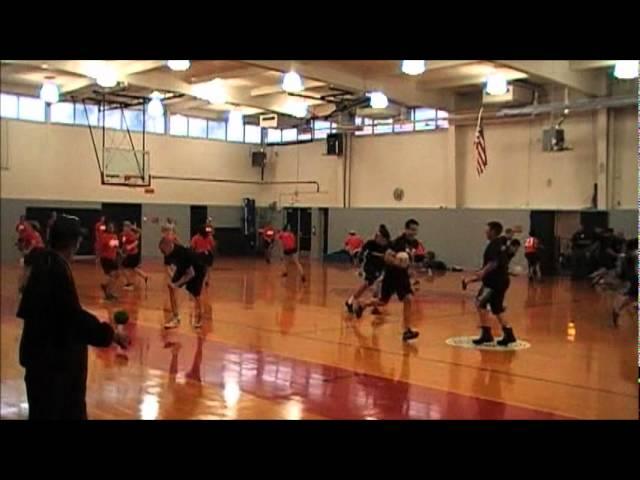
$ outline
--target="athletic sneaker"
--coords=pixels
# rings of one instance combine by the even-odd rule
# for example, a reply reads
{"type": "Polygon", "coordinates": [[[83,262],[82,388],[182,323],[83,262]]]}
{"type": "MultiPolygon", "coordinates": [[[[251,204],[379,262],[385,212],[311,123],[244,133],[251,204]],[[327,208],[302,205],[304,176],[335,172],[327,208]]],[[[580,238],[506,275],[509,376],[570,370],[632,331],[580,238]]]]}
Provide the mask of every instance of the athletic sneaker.
{"type": "Polygon", "coordinates": [[[128,291],[134,290],[134,285],[132,284],[127,284],[123,286],[124,291],[125,290],[129,290],[128,291]]]}
{"type": "Polygon", "coordinates": [[[461,286],[463,291],[466,291],[467,289],[467,283],[463,278],[461,281],[461,286]]]}
{"type": "Polygon", "coordinates": [[[402,336],[402,340],[406,342],[414,339],[418,337],[420,332],[412,330],[408,328],[403,332],[402,336]]]}
{"type": "Polygon", "coordinates": [[[201,317],[196,316],[192,322],[192,327],[195,328],[201,328],[202,326],[202,321],[201,317]]]}
{"type": "Polygon", "coordinates": [[[515,343],[517,340],[513,332],[513,328],[503,328],[504,333],[502,338],[496,342],[497,345],[502,346],[507,346],[512,343],[515,343]]]}
{"type": "Polygon", "coordinates": [[[364,308],[360,305],[357,305],[354,310],[354,312],[356,316],[358,319],[361,318],[364,312],[364,308]]]}
{"type": "Polygon", "coordinates": [[[180,323],[180,320],[178,316],[174,316],[164,324],[164,328],[166,329],[170,329],[178,327],[180,323]]]}
{"type": "Polygon", "coordinates": [[[346,302],[345,300],[345,305],[349,313],[352,314],[354,313],[353,303],[351,303],[347,300],[346,302]]]}
{"type": "Polygon", "coordinates": [[[471,341],[475,345],[481,345],[487,343],[492,343],[494,340],[493,336],[492,336],[490,328],[486,327],[482,327],[482,332],[480,337],[471,341]]]}

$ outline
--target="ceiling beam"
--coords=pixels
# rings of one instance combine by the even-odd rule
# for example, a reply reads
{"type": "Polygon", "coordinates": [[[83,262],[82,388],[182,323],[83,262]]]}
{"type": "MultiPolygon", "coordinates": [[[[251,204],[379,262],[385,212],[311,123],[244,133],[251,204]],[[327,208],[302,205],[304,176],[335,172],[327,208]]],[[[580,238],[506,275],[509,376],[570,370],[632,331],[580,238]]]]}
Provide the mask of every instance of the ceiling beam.
{"type": "MultiPolygon", "coordinates": [[[[255,88],[250,91],[251,96],[259,96],[275,94],[284,92],[283,91],[281,83],[265,86],[255,88]]],[[[305,90],[326,86],[326,82],[320,82],[312,80],[303,79],[303,84],[305,90]]]]}
{"type": "Polygon", "coordinates": [[[612,66],[615,64],[615,60],[570,60],[569,63],[571,69],[575,71],[592,69],[599,68],[604,68],[612,66]]]}
{"type": "Polygon", "coordinates": [[[575,71],[570,68],[570,62],[567,60],[494,60],[493,62],[528,74],[535,81],[536,77],[545,80],[557,83],[577,90],[592,96],[604,96],[607,92],[606,72],[602,71],[575,71]]]}
{"type": "Polygon", "coordinates": [[[316,62],[247,60],[248,64],[260,66],[266,69],[282,72],[286,72],[294,68],[297,73],[304,77],[326,83],[330,85],[359,93],[374,90],[382,90],[390,100],[409,106],[433,106],[447,109],[452,102],[453,96],[445,92],[433,91],[426,91],[421,88],[415,78],[406,77],[400,78],[383,78],[365,79],[359,76],[329,67],[316,62]]]}

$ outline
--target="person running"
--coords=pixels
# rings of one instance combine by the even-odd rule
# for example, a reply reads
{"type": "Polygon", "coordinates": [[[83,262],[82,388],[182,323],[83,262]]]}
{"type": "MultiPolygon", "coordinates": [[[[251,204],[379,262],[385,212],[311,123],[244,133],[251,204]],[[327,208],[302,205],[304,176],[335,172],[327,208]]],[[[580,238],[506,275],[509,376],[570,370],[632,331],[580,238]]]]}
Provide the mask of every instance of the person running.
{"type": "Polygon", "coordinates": [[[214,243],[212,235],[210,234],[206,225],[202,225],[199,229],[198,233],[191,238],[191,249],[197,254],[200,261],[206,268],[205,279],[205,286],[209,286],[209,276],[210,270],[213,264],[213,257],[214,243]]]}
{"type": "Polygon", "coordinates": [[[291,231],[289,226],[287,225],[283,231],[279,233],[278,238],[282,246],[283,254],[283,270],[282,277],[286,277],[288,274],[288,266],[290,263],[294,263],[300,275],[303,284],[306,280],[303,268],[300,263],[298,255],[297,240],[295,234],[291,231]]]}
{"type": "Polygon", "coordinates": [[[258,232],[262,235],[265,260],[270,265],[273,251],[273,248],[275,244],[276,232],[275,228],[269,223],[258,232]]]}
{"type": "Polygon", "coordinates": [[[202,310],[200,297],[205,277],[205,272],[206,268],[200,261],[195,252],[181,245],[175,243],[169,238],[164,237],[159,241],[159,248],[165,257],[165,263],[175,266],[175,270],[168,283],[168,288],[172,313],[172,318],[165,322],[164,328],[169,329],[179,327],[180,321],[178,307],[176,297],[176,290],[184,287],[189,293],[194,301],[195,313],[192,325],[195,328],[200,328],[202,324],[202,310]]]}
{"type": "Polygon", "coordinates": [[[488,319],[487,306],[489,306],[493,314],[501,325],[504,335],[497,343],[500,346],[506,346],[517,341],[511,325],[504,317],[505,309],[503,305],[505,295],[510,283],[508,268],[509,261],[507,252],[504,246],[504,242],[500,237],[503,226],[498,221],[492,221],[487,224],[486,237],[489,242],[483,256],[483,268],[471,277],[462,279],[462,287],[465,291],[470,283],[481,281],[482,286],[477,295],[476,302],[481,328],[481,334],[479,338],[473,340],[474,345],[480,345],[493,342],[494,340],[488,319]]]}
{"type": "Polygon", "coordinates": [[[167,238],[172,239],[176,243],[180,243],[177,233],[177,224],[175,220],[167,216],[165,223],[161,227],[161,234],[163,238],[167,238]]]}
{"type": "Polygon", "coordinates": [[[626,286],[620,295],[614,302],[612,317],[613,325],[617,328],[620,314],[629,306],[633,305],[637,307],[638,299],[638,238],[627,241],[627,251],[624,257],[621,275],[621,279],[626,282],[626,286]]]}
{"type": "Polygon", "coordinates": [[[381,287],[380,297],[357,305],[354,310],[356,317],[360,319],[367,307],[381,307],[387,304],[394,293],[403,304],[403,328],[402,341],[409,341],[419,337],[419,332],[411,329],[413,318],[413,293],[409,271],[410,261],[409,252],[417,246],[416,240],[419,224],[415,219],[409,219],[405,224],[405,231],[391,243],[385,253],[384,259],[385,263],[385,269],[381,287]]]}
{"type": "Polygon", "coordinates": [[[382,223],[376,232],[374,238],[367,241],[362,248],[361,254],[364,277],[364,281],[344,304],[351,315],[354,313],[354,302],[358,302],[359,298],[370,288],[376,283],[383,273],[385,264],[384,257],[390,242],[390,234],[386,226],[382,223]]]}
{"type": "Polygon", "coordinates": [[[123,222],[123,231],[121,237],[121,243],[124,256],[122,263],[123,272],[126,284],[122,287],[127,290],[133,290],[134,286],[129,275],[133,274],[143,279],[145,283],[145,288],[147,288],[149,278],[147,274],[139,268],[141,260],[140,248],[141,230],[135,225],[128,221],[123,222]]]}
{"type": "Polygon", "coordinates": [[[525,241],[524,248],[525,257],[528,264],[528,280],[534,280],[534,277],[541,281],[541,276],[539,252],[542,248],[540,240],[535,236],[535,232],[531,230],[528,237],[525,241]]]}
{"type": "Polygon", "coordinates": [[[129,342],[127,335],[116,331],[109,323],[102,322],[91,313],[84,309],[80,303],[72,271],[69,265],[80,242],[81,228],[77,218],[60,215],[49,229],[50,249],[41,249],[33,256],[30,271],[16,315],[24,321],[20,345],[19,361],[26,371],[24,379],[29,410],[29,420],[87,420],[86,389],[88,365],[88,346],[107,347],[114,343],[125,349],[129,342]]]}
{"type": "Polygon", "coordinates": [[[100,263],[106,278],[104,282],[100,284],[105,300],[110,301],[116,301],[117,297],[114,292],[119,276],[118,256],[119,244],[118,237],[115,231],[115,225],[110,221],[107,226],[107,230],[101,235],[100,258],[100,263]]]}
{"type": "Polygon", "coordinates": [[[352,264],[357,265],[359,256],[361,251],[364,244],[364,241],[361,236],[359,236],[355,230],[351,230],[345,240],[344,244],[345,250],[350,257],[352,264]]]}

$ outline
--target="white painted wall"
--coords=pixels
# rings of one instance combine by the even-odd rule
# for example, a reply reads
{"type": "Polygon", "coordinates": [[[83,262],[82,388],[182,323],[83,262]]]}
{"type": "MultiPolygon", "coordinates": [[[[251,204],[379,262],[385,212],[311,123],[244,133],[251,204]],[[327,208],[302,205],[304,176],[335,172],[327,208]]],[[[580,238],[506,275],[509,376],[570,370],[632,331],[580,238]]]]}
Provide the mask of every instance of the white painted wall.
{"type": "Polygon", "coordinates": [[[636,108],[614,110],[613,115],[613,203],[612,208],[627,208],[636,209],[638,198],[638,112],[636,108]]]}
{"type": "MultiPolygon", "coordinates": [[[[3,131],[3,148],[6,152],[9,169],[1,172],[1,195],[6,198],[46,199],[86,201],[108,201],[181,204],[227,205],[240,204],[243,197],[256,197],[261,186],[165,181],[154,181],[155,194],[145,194],[143,190],[124,187],[102,186],[88,129],[84,127],[36,123],[3,119],[0,124],[3,131]]],[[[249,145],[148,134],[146,139],[151,158],[151,172],[155,174],[249,180],[259,180],[259,171],[251,167],[249,145]]],[[[139,135],[134,134],[134,144],[140,149],[141,143],[139,135]]]]}

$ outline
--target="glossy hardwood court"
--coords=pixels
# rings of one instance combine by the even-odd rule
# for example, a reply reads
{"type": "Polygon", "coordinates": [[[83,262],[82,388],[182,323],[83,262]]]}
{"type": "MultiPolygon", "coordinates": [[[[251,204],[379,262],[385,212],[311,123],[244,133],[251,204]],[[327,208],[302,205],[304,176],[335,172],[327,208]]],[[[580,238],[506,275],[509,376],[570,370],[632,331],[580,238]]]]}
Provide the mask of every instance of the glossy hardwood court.
{"type": "MultiPolygon", "coordinates": [[[[484,351],[448,346],[445,342],[450,337],[476,334],[477,319],[473,303],[475,287],[464,293],[460,288],[461,274],[451,273],[430,279],[424,275],[417,297],[416,326],[422,335],[409,347],[401,342],[400,305],[394,300],[382,315],[356,319],[345,314],[343,302],[359,282],[354,270],[340,265],[303,262],[310,281],[303,286],[291,268],[290,278],[281,279],[279,265],[251,259],[222,259],[215,264],[206,298],[206,324],[200,333],[189,327],[190,304],[186,294],[179,294],[182,326],[167,333],[161,328],[169,308],[162,264],[148,259],[142,266],[152,273],[149,290],[121,291],[118,303],[104,303],[98,286],[102,272],[92,263],[75,263],[74,272],[83,304],[105,321],[121,307],[129,311],[132,342],[127,358],[119,357],[115,349],[90,349],[88,392],[89,417],[93,419],[620,419],[638,419],[638,393],[636,355],[637,315],[627,311],[616,330],[610,323],[611,295],[563,278],[530,285],[524,277],[514,278],[506,300],[507,312],[517,335],[531,344],[531,348],[514,352],[484,351]]],[[[2,266],[1,375],[1,415],[4,420],[26,418],[27,409],[22,370],[16,358],[22,324],[15,317],[18,267],[13,265],[2,266]]]]}

